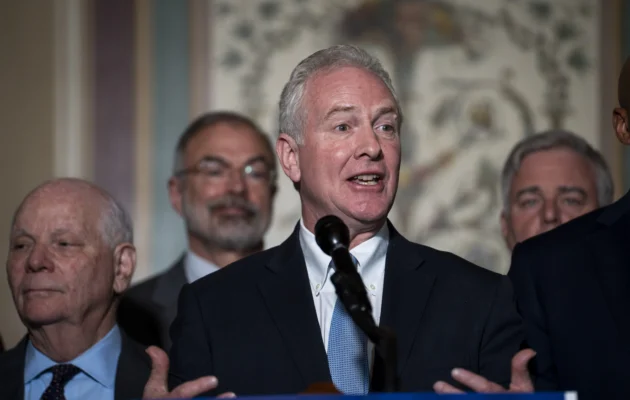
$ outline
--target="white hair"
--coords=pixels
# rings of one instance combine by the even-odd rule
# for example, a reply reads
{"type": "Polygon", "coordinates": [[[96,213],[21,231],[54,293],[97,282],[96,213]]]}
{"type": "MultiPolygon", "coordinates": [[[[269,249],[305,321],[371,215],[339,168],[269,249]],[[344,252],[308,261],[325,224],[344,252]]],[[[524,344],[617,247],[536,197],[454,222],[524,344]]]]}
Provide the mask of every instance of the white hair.
{"type": "Polygon", "coordinates": [[[289,79],[282,91],[279,103],[279,127],[280,133],[285,133],[294,138],[299,145],[303,142],[303,132],[305,121],[305,113],[303,101],[306,85],[309,79],[317,73],[343,67],[354,67],[363,69],[374,74],[384,83],[394,98],[399,115],[399,128],[402,121],[402,111],[389,75],[382,66],[379,60],[360,48],[352,45],[336,45],[316,52],[300,62],[293,70],[289,79]]]}

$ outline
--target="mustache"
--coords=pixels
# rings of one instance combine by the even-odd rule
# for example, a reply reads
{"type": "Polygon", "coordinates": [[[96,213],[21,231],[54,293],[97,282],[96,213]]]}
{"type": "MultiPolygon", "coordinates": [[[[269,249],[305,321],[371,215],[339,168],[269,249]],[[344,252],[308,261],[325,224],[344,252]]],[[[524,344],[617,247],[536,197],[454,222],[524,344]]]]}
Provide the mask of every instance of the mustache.
{"type": "Polygon", "coordinates": [[[226,196],[212,200],[207,203],[207,207],[211,212],[221,208],[226,208],[231,207],[240,208],[244,210],[249,214],[253,215],[257,215],[259,211],[257,207],[245,199],[241,197],[233,196],[226,196]]]}

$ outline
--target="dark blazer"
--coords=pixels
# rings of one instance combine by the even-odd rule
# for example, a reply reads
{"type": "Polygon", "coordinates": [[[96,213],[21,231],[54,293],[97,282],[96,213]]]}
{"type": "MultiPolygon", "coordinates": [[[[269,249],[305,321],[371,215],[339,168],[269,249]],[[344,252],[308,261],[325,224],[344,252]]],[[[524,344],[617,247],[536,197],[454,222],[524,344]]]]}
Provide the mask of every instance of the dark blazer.
{"type": "MultiPolygon", "coordinates": [[[[117,367],[115,386],[115,400],[141,399],[144,387],[149,377],[151,368],[151,360],[145,352],[143,347],[134,342],[121,332],[122,338],[122,347],[117,367]]],[[[22,400],[24,396],[24,378],[25,356],[28,340],[26,336],[13,348],[0,355],[0,400],[22,400]]]]}
{"type": "Polygon", "coordinates": [[[537,389],[577,390],[580,399],[630,399],[630,305],[630,195],[626,194],[618,202],[571,221],[553,230],[516,246],[509,275],[514,285],[519,307],[525,322],[527,343],[536,351],[537,389]]]}
{"type": "MultiPolygon", "coordinates": [[[[219,380],[217,392],[232,391],[239,395],[299,393],[313,383],[331,381],[327,359],[308,279],[297,227],[294,233],[280,246],[251,256],[185,287],[181,292],[177,317],[171,328],[173,343],[171,351],[171,385],[206,375],[216,375],[219,380]]],[[[435,380],[449,380],[452,367],[464,367],[504,384],[510,382],[510,359],[519,349],[523,339],[521,320],[517,313],[510,283],[507,278],[476,266],[456,256],[407,241],[390,225],[390,240],[386,260],[384,289],[380,324],[393,328],[398,335],[398,371],[402,391],[431,390],[435,380]]],[[[381,367],[375,362],[375,375],[381,367]]]]}
{"type": "Polygon", "coordinates": [[[132,339],[146,346],[155,345],[168,351],[171,344],[169,333],[169,328],[177,313],[177,302],[180,290],[187,283],[184,268],[184,255],[177,262],[166,271],[131,288],[125,293],[118,310],[118,324],[132,339]]]}

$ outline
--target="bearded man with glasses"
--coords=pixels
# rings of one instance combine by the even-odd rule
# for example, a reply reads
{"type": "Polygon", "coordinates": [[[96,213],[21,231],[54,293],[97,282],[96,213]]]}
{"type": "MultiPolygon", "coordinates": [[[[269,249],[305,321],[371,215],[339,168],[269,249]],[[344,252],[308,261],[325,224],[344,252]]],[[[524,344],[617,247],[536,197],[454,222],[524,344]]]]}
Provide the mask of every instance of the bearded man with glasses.
{"type": "Polygon", "coordinates": [[[273,200],[276,190],[276,169],[273,148],[266,134],[250,119],[232,112],[211,112],[201,116],[191,123],[180,137],[175,154],[173,174],[168,183],[169,196],[172,207],[184,220],[187,232],[188,250],[165,272],[130,289],[123,300],[118,313],[118,322],[132,338],[145,345],[156,345],[166,350],[170,348],[169,327],[176,315],[178,295],[184,284],[193,282],[231,263],[263,249],[263,238],[270,224],[273,200]]]}

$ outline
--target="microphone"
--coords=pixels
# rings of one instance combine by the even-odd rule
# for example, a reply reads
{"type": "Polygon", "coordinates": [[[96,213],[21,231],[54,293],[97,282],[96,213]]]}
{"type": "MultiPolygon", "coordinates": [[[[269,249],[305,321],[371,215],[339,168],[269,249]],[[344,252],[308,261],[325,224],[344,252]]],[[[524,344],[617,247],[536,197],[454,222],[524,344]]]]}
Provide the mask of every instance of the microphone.
{"type": "Polygon", "coordinates": [[[348,228],[341,219],[333,215],[328,215],[317,221],[315,228],[315,236],[318,246],[328,255],[332,257],[336,270],[331,279],[336,289],[337,294],[350,314],[360,327],[370,329],[375,326],[372,314],[372,307],[368,297],[366,289],[348,250],[350,237],[348,228]]]}
{"type": "Polygon", "coordinates": [[[389,328],[377,326],[372,315],[372,307],[368,297],[366,289],[349,252],[350,237],[348,228],[341,219],[333,215],[329,215],[319,219],[315,226],[315,236],[317,245],[328,255],[332,257],[336,271],[331,277],[338,297],[352,318],[354,322],[368,337],[375,344],[377,352],[375,360],[371,385],[371,390],[385,392],[398,392],[399,382],[397,372],[397,341],[395,333],[389,328]]]}

